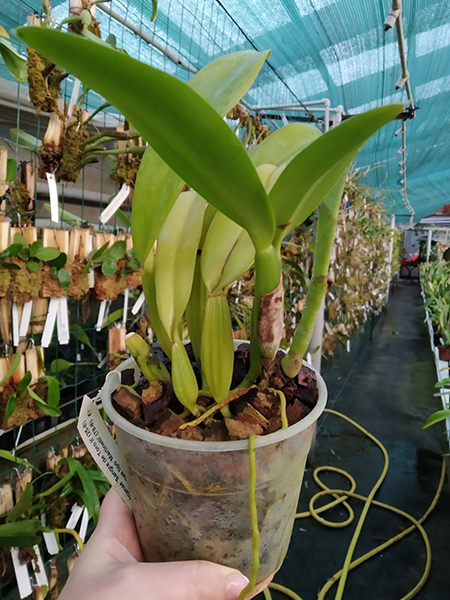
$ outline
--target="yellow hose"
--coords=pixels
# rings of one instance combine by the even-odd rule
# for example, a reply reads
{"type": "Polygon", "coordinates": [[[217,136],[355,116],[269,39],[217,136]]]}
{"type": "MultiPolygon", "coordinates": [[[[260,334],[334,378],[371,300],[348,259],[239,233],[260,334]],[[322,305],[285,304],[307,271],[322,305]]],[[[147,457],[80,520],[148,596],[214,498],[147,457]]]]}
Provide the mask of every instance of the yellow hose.
{"type": "MultiPolygon", "coordinates": [[[[387,451],[379,440],[356,422],[348,417],[331,409],[324,409],[329,413],[344,419],[362,432],[380,448],[384,458],[384,466],[381,474],[370,493],[367,497],[355,493],[356,483],[353,477],[342,469],[330,466],[319,467],[313,471],[313,477],[321,490],[312,497],[309,504],[309,511],[296,514],[296,518],[303,518],[312,517],[325,526],[335,528],[345,527],[353,522],[354,518],[353,510],[347,502],[347,498],[355,498],[365,503],[346,555],[342,569],[329,578],[318,594],[317,600],[324,600],[328,592],[335,583],[339,582],[335,600],[342,600],[346,581],[349,572],[371,558],[402,539],[417,529],[422,536],[426,550],[426,563],[421,578],[414,588],[399,600],[411,600],[424,585],[429,575],[431,567],[431,548],[429,539],[422,525],[435,507],[440,497],[443,487],[446,473],[445,460],[443,460],[438,488],[429,508],[421,518],[417,520],[407,513],[397,508],[375,500],[374,497],[384,480],[389,466],[389,459],[387,451]],[[371,505],[385,509],[400,515],[413,523],[410,527],[357,559],[352,560],[356,545],[369,509],[371,505]],[[336,489],[331,489],[322,482],[318,474],[324,471],[333,472],[343,475],[350,483],[350,490],[336,489]],[[349,517],[344,521],[336,523],[325,519],[319,515],[341,503],[349,513],[349,517]],[[315,505],[318,499],[326,495],[330,496],[334,499],[327,504],[316,509],[315,505]]],[[[287,588],[273,582],[269,588],[279,592],[294,600],[302,600],[297,594],[287,588]]],[[[270,591],[265,596],[266,600],[271,600],[270,591]]]]}
{"type": "Polygon", "coordinates": [[[81,538],[76,530],[72,529],[69,529],[59,528],[55,530],[53,530],[59,533],[66,533],[72,535],[77,543],[79,547],[79,551],[81,552],[84,548],[84,544],[81,538]]]}

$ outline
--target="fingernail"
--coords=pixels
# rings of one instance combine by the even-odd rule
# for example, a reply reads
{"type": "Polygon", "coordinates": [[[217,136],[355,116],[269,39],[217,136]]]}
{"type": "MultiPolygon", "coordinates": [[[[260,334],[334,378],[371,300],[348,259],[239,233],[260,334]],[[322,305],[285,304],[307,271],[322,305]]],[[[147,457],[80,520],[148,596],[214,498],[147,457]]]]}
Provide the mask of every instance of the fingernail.
{"type": "Polygon", "coordinates": [[[226,600],[238,600],[239,595],[246,586],[248,585],[249,581],[243,574],[239,573],[234,573],[228,577],[227,581],[226,596],[226,600]]]}

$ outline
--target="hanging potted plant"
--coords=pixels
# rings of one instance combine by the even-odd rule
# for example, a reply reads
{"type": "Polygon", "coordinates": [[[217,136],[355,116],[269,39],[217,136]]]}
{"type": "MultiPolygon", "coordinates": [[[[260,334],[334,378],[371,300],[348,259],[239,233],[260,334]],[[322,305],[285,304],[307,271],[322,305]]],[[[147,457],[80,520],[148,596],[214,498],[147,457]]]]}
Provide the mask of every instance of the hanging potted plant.
{"type": "Polygon", "coordinates": [[[250,577],[250,588],[278,570],[287,551],[305,463],[315,423],[326,405],[326,388],[322,379],[303,362],[326,285],[329,259],[343,186],[349,165],[368,138],[402,111],[402,104],[387,106],[354,117],[323,136],[315,127],[299,124],[283,127],[259,144],[250,155],[222,118],[248,90],[269,53],[246,51],[218,58],[193,77],[188,84],[99,43],[51,30],[21,28],[16,33],[29,45],[76,76],[118,108],[150,145],[143,156],[134,191],[132,222],[133,245],[143,270],[143,286],[153,328],[163,353],[149,346],[136,334],[127,339],[132,358],[108,375],[102,394],[104,408],[115,424],[119,446],[124,457],[133,507],[144,555],[149,561],[203,558],[236,567],[250,577]],[[283,294],[280,251],[282,239],[307,218],[322,203],[316,231],[315,263],[304,312],[287,355],[278,350],[283,330],[283,294]],[[235,348],[226,291],[254,262],[255,286],[249,348],[235,348]],[[180,338],[181,321],[185,312],[193,351],[180,338]],[[186,183],[195,191],[182,192],[186,183]]]}

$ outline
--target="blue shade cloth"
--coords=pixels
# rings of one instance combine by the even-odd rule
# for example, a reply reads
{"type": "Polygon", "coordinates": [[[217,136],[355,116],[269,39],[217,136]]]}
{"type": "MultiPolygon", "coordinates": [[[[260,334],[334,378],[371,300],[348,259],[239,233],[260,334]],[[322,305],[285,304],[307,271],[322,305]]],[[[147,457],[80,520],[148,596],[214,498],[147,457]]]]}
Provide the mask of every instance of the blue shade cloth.
{"type": "MultiPolygon", "coordinates": [[[[212,59],[225,53],[247,48],[272,49],[272,54],[246,99],[253,104],[282,104],[329,98],[332,106],[342,105],[347,113],[353,114],[395,101],[407,102],[405,90],[395,91],[395,84],[402,73],[395,28],[384,33],[383,24],[392,4],[387,0],[204,0],[158,0],[159,12],[155,23],[150,22],[152,4],[150,0],[112,0],[107,6],[150,35],[158,42],[196,68],[201,68],[212,59]]],[[[406,122],[408,198],[416,213],[415,221],[429,214],[448,202],[447,191],[450,187],[449,135],[450,129],[450,1],[403,0],[403,16],[408,62],[414,100],[419,107],[417,118],[406,122]]],[[[387,206],[402,222],[410,219],[400,193],[399,155],[401,138],[393,135],[400,125],[398,121],[387,126],[368,143],[357,159],[357,167],[372,168],[366,180],[370,185],[385,188],[387,206]]],[[[124,47],[131,55],[187,81],[192,74],[100,10],[96,10],[104,38],[111,33],[116,36],[118,46],[124,47]]],[[[8,30],[26,22],[26,14],[40,11],[40,0],[5,0],[0,7],[0,23],[8,30]]],[[[68,1],[53,0],[53,15],[58,22],[68,15],[68,1]]],[[[11,78],[2,63],[0,77],[11,78]]],[[[101,102],[91,95],[92,106],[101,102]]]]}

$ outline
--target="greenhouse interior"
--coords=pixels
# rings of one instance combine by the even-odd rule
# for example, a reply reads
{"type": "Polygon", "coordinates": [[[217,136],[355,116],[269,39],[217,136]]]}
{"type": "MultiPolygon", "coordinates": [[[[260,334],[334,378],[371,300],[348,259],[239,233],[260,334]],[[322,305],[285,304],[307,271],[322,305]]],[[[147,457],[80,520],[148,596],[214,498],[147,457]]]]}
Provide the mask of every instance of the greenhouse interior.
{"type": "Polygon", "coordinates": [[[450,3],[438,0],[0,0],[0,599],[132,600],[443,600],[449,597],[448,573],[450,414],[450,122],[450,3]]]}

